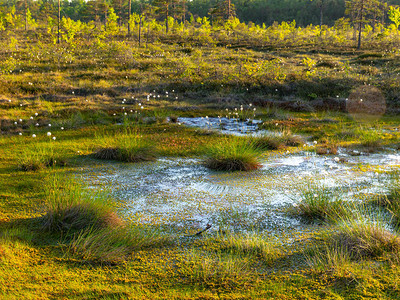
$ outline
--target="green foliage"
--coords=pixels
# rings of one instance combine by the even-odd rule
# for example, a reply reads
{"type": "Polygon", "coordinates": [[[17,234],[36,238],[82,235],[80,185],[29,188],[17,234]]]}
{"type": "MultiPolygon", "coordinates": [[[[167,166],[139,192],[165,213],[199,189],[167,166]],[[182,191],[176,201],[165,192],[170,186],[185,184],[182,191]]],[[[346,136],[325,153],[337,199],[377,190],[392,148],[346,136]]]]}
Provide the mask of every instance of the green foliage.
{"type": "Polygon", "coordinates": [[[396,29],[397,31],[400,25],[400,8],[398,7],[390,6],[389,9],[388,16],[391,21],[395,24],[396,29]]]}

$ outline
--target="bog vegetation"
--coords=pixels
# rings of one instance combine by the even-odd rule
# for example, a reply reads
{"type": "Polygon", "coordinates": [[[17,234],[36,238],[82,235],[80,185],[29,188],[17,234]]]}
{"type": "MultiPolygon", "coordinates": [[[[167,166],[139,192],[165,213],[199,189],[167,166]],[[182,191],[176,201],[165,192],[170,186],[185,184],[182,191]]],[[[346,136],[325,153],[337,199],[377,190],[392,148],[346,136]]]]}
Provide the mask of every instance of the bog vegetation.
{"type": "MultiPolygon", "coordinates": [[[[395,0],[385,3],[376,0],[252,1],[153,1],[60,1],[0,1],[0,299],[212,299],[398,299],[400,271],[400,192],[399,165],[400,133],[398,113],[400,109],[400,11],[395,0]],[[247,186],[240,186],[242,195],[251,195],[262,175],[276,176],[284,187],[287,202],[276,204],[275,195],[260,194],[257,209],[244,211],[229,205],[230,197],[220,199],[223,207],[205,224],[181,219],[179,192],[185,188],[183,174],[173,174],[181,185],[171,187],[167,178],[161,178],[159,184],[176,190],[176,198],[153,193],[146,177],[155,165],[158,173],[167,168],[165,161],[179,161],[180,170],[190,169],[193,164],[207,176],[223,183],[225,178],[247,178],[247,186]],[[272,166],[267,163],[281,157],[291,158],[297,155],[317,169],[314,157],[323,160],[322,171],[302,179],[299,174],[274,174],[282,162],[272,166]],[[139,183],[144,186],[131,202],[122,196],[136,181],[113,186],[102,180],[117,170],[144,171],[139,183]],[[360,173],[373,178],[373,187],[368,181],[332,186],[332,173],[323,174],[345,166],[348,174],[360,173]],[[176,213],[171,222],[160,222],[167,213],[176,213]],[[202,128],[190,127],[188,119],[203,124],[202,128]],[[257,128],[262,133],[244,134],[250,128],[257,128]],[[144,211],[132,212],[136,205],[142,205],[144,211]],[[168,204],[172,209],[167,212],[159,208],[168,204]],[[292,184],[293,177],[300,181],[299,187],[292,184]],[[289,225],[279,229],[281,219],[289,225]],[[372,164],[378,156],[382,165],[372,164]],[[159,218],[146,218],[146,212],[159,218]]],[[[193,209],[192,215],[201,214],[208,204],[208,199],[193,209]]],[[[197,203],[194,194],[187,193],[188,202],[197,203]]],[[[246,199],[240,205],[245,208],[252,199],[246,199]]]]}

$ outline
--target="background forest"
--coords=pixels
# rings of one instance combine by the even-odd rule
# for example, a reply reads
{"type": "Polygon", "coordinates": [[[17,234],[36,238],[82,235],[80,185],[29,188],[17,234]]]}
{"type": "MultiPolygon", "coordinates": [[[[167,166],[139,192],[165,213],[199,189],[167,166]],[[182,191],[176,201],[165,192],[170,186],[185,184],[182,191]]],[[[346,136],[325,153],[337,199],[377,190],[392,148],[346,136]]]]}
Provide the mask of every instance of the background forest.
{"type": "MultiPolygon", "coordinates": [[[[338,19],[349,16],[346,12],[346,2],[363,2],[365,1],[325,0],[209,0],[155,0],[151,1],[147,0],[136,1],[128,0],[60,0],[61,17],[71,18],[72,20],[91,21],[104,21],[109,8],[112,7],[118,17],[119,24],[128,23],[129,5],[131,6],[131,13],[152,15],[161,18],[165,17],[165,10],[169,10],[169,15],[176,19],[185,20],[192,18],[202,17],[217,18],[219,7],[226,9],[227,5],[231,5],[232,13],[243,22],[269,26],[276,22],[280,23],[296,20],[296,24],[302,26],[322,24],[332,26],[338,19]],[[149,7],[153,7],[152,13],[149,12],[149,7]]],[[[49,17],[57,17],[58,0],[0,0],[0,16],[4,23],[8,13],[24,16],[27,10],[32,18],[40,22],[47,22],[49,17]]],[[[376,1],[369,0],[364,3],[377,2],[384,8],[388,5],[400,5],[400,0],[376,1]]],[[[379,17],[383,22],[387,22],[387,17],[385,13],[379,17]]]]}

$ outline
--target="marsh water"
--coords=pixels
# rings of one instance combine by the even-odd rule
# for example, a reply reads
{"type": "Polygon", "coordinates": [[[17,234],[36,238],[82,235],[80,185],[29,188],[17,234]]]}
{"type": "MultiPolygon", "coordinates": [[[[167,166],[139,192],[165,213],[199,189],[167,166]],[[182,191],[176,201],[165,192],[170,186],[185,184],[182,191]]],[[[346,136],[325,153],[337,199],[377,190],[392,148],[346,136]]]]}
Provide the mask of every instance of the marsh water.
{"type": "Polygon", "coordinates": [[[174,230],[182,231],[199,230],[210,224],[213,230],[225,229],[235,231],[263,230],[274,233],[283,231],[305,229],[308,225],[297,218],[288,214],[288,210],[299,202],[301,192],[309,186],[317,186],[340,190],[348,200],[357,199],[368,193],[385,193],[388,177],[385,172],[400,164],[400,155],[392,149],[382,153],[366,155],[350,156],[340,149],[336,156],[321,156],[312,151],[279,154],[263,157],[262,168],[254,172],[217,172],[209,170],[202,165],[202,159],[162,158],[157,161],[136,164],[110,163],[99,166],[94,181],[110,186],[115,197],[121,204],[121,211],[128,217],[138,222],[166,226],[174,230]]]}

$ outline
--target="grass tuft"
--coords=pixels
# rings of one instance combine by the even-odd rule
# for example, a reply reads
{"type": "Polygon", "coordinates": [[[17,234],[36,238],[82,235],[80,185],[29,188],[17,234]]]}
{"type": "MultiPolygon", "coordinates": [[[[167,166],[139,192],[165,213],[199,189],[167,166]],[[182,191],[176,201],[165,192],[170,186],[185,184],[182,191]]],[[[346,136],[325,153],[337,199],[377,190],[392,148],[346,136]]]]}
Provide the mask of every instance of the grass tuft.
{"type": "Polygon", "coordinates": [[[330,239],[333,244],[339,245],[345,249],[353,259],[368,258],[374,258],[380,256],[386,252],[398,252],[400,249],[400,237],[386,229],[383,225],[378,222],[369,222],[366,220],[354,220],[352,221],[344,222],[339,225],[337,233],[332,235],[330,239]]]}
{"type": "Polygon", "coordinates": [[[99,229],[90,228],[75,235],[73,239],[66,248],[66,252],[73,257],[87,262],[113,264],[120,263],[126,260],[133,251],[151,248],[156,248],[171,244],[169,237],[163,236],[157,231],[138,226],[121,226],[112,228],[110,227],[99,229]]]}
{"type": "Polygon", "coordinates": [[[43,217],[42,223],[44,228],[51,232],[71,232],[86,229],[91,227],[98,228],[122,226],[124,223],[120,217],[115,213],[108,197],[103,194],[85,189],[82,185],[72,180],[67,180],[55,177],[50,183],[47,189],[47,198],[46,213],[43,217]]]}
{"type": "Polygon", "coordinates": [[[295,203],[291,212],[296,215],[298,215],[309,221],[319,220],[328,221],[334,221],[350,214],[351,213],[349,205],[342,199],[343,195],[342,191],[332,189],[314,184],[309,183],[304,188],[300,188],[300,199],[295,203]]]}
{"type": "Polygon", "coordinates": [[[266,264],[270,264],[278,258],[281,254],[281,250],[271,241],[266,239],[259,235],[255,234],[236,234],[230,233],[225,235],[219,235],[208,238],[203,241],[208,249],[215,249],[221,252],[244,257],[251,257],[257,260],[260,260],[266,264]]]}
{"type": "Polygon", "coordinates": [[[94,157],[98,159],[115,160],[126,162],[130,162],[153,161],[157,159],[157,154],[154,147],[140,136],[137,129],[125,128],[124,132],[114,137],[112,136],[105,136],[97,137],[98,142],[105,146],[99,149],[94,153],[94,157]]]}
{"type": "Polygon", "coordinates": [[[204,161],[204,165],[210,169],[220,171],[246,171],[255,170],[261,167],[259,160],[260,150],[251,143],[249,143],[247,139],[238,137],[225,137],[225,138],[209,146],[205,150],[206,158],[204,161]]]}

